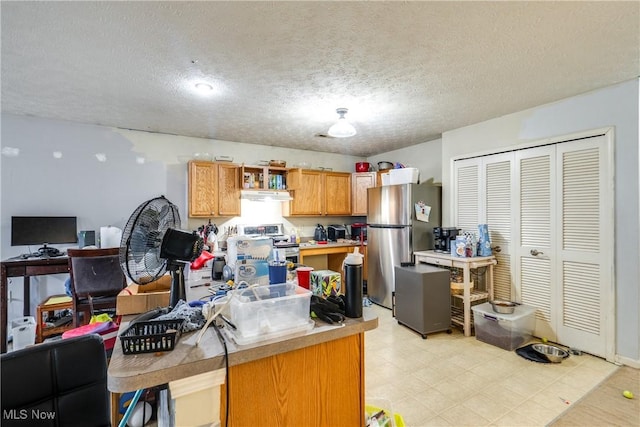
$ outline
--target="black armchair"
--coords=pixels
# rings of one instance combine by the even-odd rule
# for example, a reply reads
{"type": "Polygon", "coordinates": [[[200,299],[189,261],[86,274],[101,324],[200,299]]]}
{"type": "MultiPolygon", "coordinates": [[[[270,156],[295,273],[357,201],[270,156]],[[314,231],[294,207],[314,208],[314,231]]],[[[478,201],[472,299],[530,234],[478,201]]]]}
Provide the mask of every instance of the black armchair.
{"type": "Polygon", "coordinates": [[[79,426],[110,426],[110,395],[107,388],[107,361],[102,337],[93,334],[75,338],[52,341],[0,355],[2,419],[0,424],[4,427],[19,426],[25,427],[38,426],[64,427],[79,426]]]}

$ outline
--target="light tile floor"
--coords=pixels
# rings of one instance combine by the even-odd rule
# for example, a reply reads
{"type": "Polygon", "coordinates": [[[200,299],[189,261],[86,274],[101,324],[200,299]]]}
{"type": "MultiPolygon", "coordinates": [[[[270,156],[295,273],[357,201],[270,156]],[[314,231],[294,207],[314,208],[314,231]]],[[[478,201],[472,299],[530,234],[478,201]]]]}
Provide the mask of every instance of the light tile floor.
{"type": "Polygon", "coordinates": [[[388,309],[372,305],[379,318],[379,327],[365,334],[366,403],[377,405],[385,403],[402,416],[407,426],[545,426],[614,371],[618,366],[591,355],[571,356],[559,364],[542,364],[526,360],[515,353],[479,341],[474,337],[465,337],[460,329],[453,328],[451,335],[445,332],[430,334],[425,341],[418,334],[399,324],[388,309]]]}

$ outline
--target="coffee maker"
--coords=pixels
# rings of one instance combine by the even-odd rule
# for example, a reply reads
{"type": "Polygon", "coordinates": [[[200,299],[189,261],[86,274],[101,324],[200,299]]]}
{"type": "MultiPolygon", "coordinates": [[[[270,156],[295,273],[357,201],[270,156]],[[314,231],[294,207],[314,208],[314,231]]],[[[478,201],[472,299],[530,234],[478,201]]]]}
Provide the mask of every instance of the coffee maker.
{"type": "Polygon", "coordinates": [[[459,228],[453,227],[436,227],[433,229],[434,237],[434,250],[437,252],[450,253],[451,243],[453,241],[455,241],[456,237],[460,232],[459,228]]]}

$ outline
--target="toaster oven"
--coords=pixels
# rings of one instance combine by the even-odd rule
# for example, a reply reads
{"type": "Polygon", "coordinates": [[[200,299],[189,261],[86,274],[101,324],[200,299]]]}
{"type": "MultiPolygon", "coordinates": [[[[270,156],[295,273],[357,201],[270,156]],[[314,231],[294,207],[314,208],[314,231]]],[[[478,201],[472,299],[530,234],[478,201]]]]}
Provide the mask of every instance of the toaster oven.
{"type": "Polygon", "coordinates": [[[338,225],[329,225],[327,228],[327,237],[329,241],[336,241],[339,239],[346,239],[346,229],[344,226],[338,225]]]}

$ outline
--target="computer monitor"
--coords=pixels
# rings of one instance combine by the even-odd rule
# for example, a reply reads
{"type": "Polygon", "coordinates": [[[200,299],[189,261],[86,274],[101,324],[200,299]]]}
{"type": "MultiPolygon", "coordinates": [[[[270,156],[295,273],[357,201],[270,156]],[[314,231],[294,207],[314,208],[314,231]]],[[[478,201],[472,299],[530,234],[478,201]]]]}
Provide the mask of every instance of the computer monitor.
{"type": "Polygon", "coordinates": [[[42,245],[37,255],[50,256],[60,255],[58,250],[54,248],[48,248],[46,244],[60,244],[77,243],[77,218],[68,216],[64,217],[58,216],[12,216],[11,231],[11,246],[17,246],[42,245]]]}

